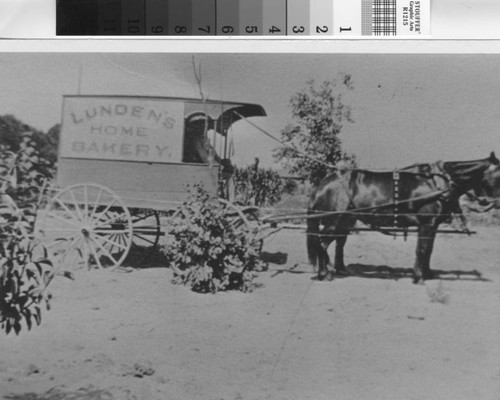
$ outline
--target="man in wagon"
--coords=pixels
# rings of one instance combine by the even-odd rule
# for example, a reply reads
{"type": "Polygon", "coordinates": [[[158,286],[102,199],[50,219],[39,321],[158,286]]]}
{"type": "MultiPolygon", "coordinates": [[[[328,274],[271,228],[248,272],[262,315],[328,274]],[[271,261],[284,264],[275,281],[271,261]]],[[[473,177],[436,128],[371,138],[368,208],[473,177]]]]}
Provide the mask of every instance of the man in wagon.
{"type": "Polygon", "coordinates": [[[194,163],[213,164],[214,162],[222,166],[221,173],[223,179],[227,179],[234,173],[234,168],[229,159],[221,159],[210,143],[207,132],[215,129],[215,124],[214,120],[204,113],[195,113],[188,117],[185,122],[184,151],[183,158],[183,162],[194,163]]]}
{"type": "Polygon", "coordinates": [[[183,162],[194,163],[212,164],[213,162],[220,163],[220,158],[211,145],[208,139],[207,132],[214,128],[214,121],[208,116],[201,113],[196,113],[186,118],[185,124],[184,151],[183,158],[183,162]]]}

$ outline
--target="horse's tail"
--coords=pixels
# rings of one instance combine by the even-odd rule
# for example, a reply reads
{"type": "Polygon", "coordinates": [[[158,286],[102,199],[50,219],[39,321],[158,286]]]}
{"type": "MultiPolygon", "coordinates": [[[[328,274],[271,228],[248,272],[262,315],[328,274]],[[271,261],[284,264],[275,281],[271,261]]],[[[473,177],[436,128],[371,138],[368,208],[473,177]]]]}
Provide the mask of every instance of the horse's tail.
{"type": "MultiPolygon", "coordinates": [[[[307,221],[306,239],[309,262],[316,267],[318,259],[318,247],[320,246],[319,227],[320,222],[318,218],[308,218],[307,221]]],[[[311,208],[308,211],[308,215],[312,214],[311,208]]]]}

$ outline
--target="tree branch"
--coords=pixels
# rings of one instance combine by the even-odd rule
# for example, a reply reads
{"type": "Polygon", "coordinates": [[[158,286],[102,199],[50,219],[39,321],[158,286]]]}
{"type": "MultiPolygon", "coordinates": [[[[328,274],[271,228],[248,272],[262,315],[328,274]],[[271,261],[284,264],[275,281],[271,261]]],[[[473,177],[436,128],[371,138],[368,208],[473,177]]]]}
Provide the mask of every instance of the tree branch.
{"type": "Polygon", "coordinates": [[[197,83],[200,96],[203,102],[207,100],[203,91],[202,86],[202,81],[201,64],[196,65],[195,58],[193,54],[192,59],[192,66],[195,79],[197,83]]]}

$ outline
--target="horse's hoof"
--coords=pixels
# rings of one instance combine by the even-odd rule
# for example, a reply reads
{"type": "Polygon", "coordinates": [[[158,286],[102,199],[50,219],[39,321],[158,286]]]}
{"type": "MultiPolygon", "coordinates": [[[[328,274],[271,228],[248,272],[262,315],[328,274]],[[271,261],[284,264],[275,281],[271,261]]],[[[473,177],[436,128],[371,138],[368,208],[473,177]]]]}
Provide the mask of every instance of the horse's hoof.
{"type": "Polygon", "coordinates": [[[426,272],[428,273],[424,273],[422,279],[425,280],[431,280],[435,278],[435,275],[431,272],[426,272]]]}
{"type": "Polygon", "coordinates": [[[414,276],[413,279],[413,284],[423,284],[424,282],[423,283],[423,278],[420,276],[414,276]]]}
{"type": "Polygon", "coordinates": [[[328,272],[317,276],[318,281],[332,281],[334,278],[334,274],[330,271],[328,272]]]}

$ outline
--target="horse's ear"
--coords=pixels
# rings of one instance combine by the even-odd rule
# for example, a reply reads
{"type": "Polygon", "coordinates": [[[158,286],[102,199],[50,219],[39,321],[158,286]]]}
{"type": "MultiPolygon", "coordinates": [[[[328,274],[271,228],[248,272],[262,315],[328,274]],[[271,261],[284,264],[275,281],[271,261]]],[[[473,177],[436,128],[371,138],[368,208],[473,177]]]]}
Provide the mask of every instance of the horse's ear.
{"type": "Polygon", "coordinates": [[[496,157],[494,151],[493,151],[490,153],[489,162],[492,164],[498,165],[500,162],[496,157]]]}

